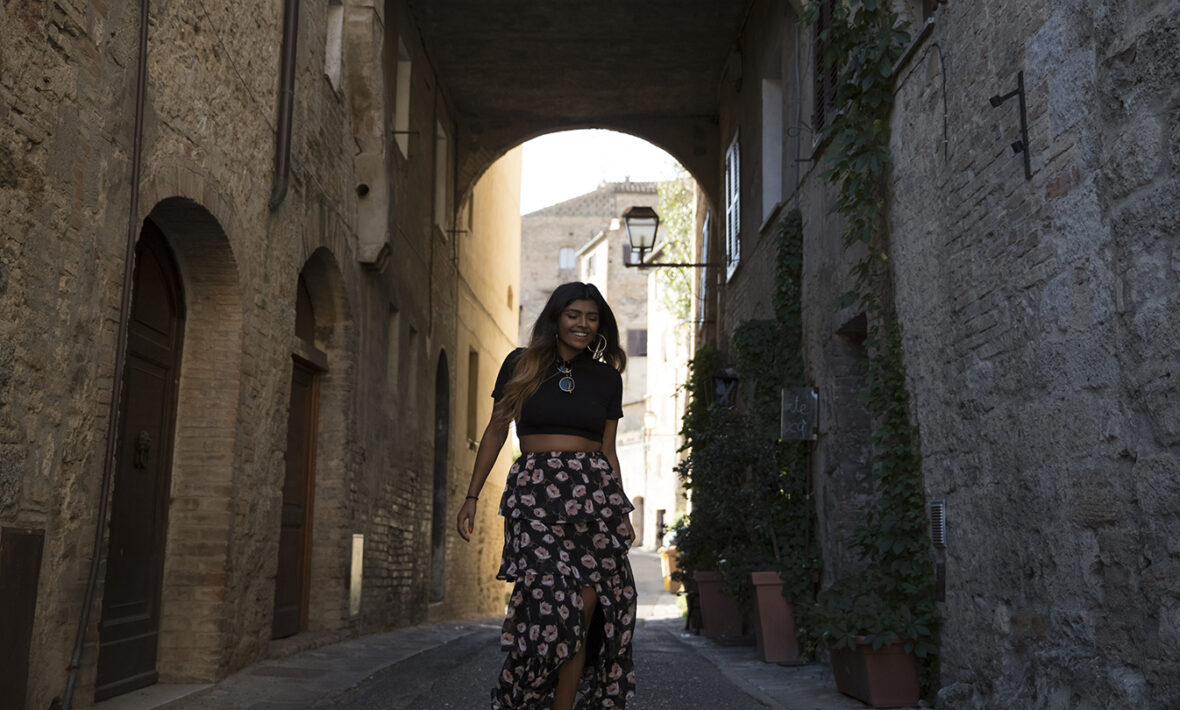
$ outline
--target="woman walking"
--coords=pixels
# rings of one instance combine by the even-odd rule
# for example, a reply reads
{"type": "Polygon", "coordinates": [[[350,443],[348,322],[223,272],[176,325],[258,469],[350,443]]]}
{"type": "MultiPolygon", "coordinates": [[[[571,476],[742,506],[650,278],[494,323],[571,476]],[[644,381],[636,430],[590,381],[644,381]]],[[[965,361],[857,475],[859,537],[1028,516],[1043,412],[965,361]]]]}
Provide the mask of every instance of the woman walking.
{"type": "Polygon", "coordinates": [[[498,512],[505,518],[505,538],[498,578],[515,583],[500,641],[508,655],[492,695],[493,710],[571,710],[580,690],[579,710],[622,708],[633,695],[635,683],[631,649],[636,607],[634,582],[627,554],[634,535],[628,514],[634,509],[622,489],[615,443],[617,424],[622,415],[622,378],[626,357],[619,343],[617,321],[598,289],[591,284],[567,283],[554,290],[534,325],[528,347],[515,350],[505,359],[493,390],[494,410],[479,445],[466,501],[457,516],[458,531],[465,541],[472,535],[479,494],[507,437],[509,422],[515,420],[522,453],[510,469],[498,512]]]}

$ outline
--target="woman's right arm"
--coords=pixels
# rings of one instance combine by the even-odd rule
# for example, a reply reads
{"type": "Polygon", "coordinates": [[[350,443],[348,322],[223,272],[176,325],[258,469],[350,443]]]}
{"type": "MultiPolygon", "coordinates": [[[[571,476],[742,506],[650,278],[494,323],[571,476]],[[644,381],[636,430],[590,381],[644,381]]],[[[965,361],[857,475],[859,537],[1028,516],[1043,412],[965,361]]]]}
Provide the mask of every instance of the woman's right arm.
{"type": "Polygon", "coordinates": [[[457,516],[457,528],[460,535],[465,541],[469,541],[473,530],[478,497],[483,486],[508,436],[508,418],[499,415],[500,402],[498,402],[480,440],[476,455],[475,462],[465,501],[457,516]]]}

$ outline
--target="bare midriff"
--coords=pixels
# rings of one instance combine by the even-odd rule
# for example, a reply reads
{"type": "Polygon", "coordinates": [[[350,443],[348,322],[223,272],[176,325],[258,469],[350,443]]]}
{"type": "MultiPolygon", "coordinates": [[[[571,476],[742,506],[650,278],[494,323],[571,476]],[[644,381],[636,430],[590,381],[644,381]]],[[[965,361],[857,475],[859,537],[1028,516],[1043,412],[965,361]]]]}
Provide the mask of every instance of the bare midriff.
{"type": "Polygon", "coordinates": [[[521,452],[528,453],[555,451],[596,452],[602,449],[601,442],[573,435],[536,434],[519,437],[521,452]]]}

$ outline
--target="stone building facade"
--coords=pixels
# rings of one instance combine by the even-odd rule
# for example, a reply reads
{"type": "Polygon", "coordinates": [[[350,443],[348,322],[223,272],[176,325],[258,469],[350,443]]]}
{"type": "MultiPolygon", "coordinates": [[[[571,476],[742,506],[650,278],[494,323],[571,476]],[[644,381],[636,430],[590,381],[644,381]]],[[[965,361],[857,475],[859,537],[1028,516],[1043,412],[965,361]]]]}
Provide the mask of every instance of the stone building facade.
{"type": "Polygon", "coordinates": [[[151,3],[149,18],[140,17],[140,3],[110,2],[8,3],[0,14],[0,225],[0,625],[5,644],[4,697],[41,709],[65,698],[76,708],[151,682],[210,682],[284,649],[436,618],[498,613],[506,589],[492,577],[499,551],[494,505],[481,506],[478,540],[466,546],[450,532],[472,467],[478,422],[490,416],[489,387],[500,359],[517,341],[520,152],[510,152],[473,186],[455,187],[456,123],[404,2],[303,4],[228,5],[151,3]],[[293,78],[288,187],[277,186],[284,120],[279,75],[285,65],[293,78]],[[136,130],[138,58],[146,62],[141,132],[136,130]],[[288,63],[282,52],[285,18],[297,37],[288,63]],[[78,674],[68,672],[84,612],[78,674]],[[126,351],[120,345],[123,314],[130,319],[126,351]]]}
{"type": "MultiPolygon", "coordinates": [[[[1175,313],[1180,306],[1175,237],[1180,225],[1180,19],[1173,2],[951,2],[894,4],[911,23],[912,45],[897,67],[887,210],[891,259],[914,421],[919,432],[927,499],[945,501],[948,544],[930,557],[946,566],[938,705],[956,708],[1175,707],[1180,701],[1180,582],[1177,387],[1174,374],[1180,351],[1175,313]],[[993,108],[988,99],[1015,89],[1021,71],[1027,103],[1029,175],[1010,145],[1021,136],[1017,100],[993,108]]],[[[740,151],[740,219],[737,244],[726,244],[726,186],[713,202],[711,257],[722,262],[741,249],[736,267],[713,275],[719,285],[703,302],[718,309],[715,338],[721,346],[742,319],[771,317],[773,234],[784,208],[797,205],[804,213],[804,324],[807,377],[820,391],[820,431],[811,460],[826,584],[857,563],[847,538],[872,487],[867,436],[872,426],[856,398],[863,388],[864,316],[839,301],[851,284],[831,190],[819,176],[830,145],[815,140],[813,41],[797,2],[754,1],[722,84],[720,149],[740,151]]]]}
{"type": "Polygon", "coordinates": [[[658,201],[655,183],[626,180],[622,182],[605,182],[593,191],[521,216],[521,271],[520,344],[526,344],[532,326],[553,289],[560,284],[581,279],[578,252],[605,229],[618,220],[623,211],[633,205],[655,206],[658,201]]]}

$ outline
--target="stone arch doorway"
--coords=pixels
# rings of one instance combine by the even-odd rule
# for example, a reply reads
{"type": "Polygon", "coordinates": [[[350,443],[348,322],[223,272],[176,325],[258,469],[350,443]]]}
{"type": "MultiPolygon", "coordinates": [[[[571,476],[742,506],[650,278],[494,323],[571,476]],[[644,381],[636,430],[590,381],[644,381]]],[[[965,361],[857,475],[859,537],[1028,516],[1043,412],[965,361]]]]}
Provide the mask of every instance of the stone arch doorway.
{"type": "MultiPolygon", "coordinates": [[[[233,217],[223,211],[216,218],[205,206],[185,197],[160,198],[145,217],[137,255],[146,249],[171,259],[171,275],[183,299],[183,321],[176,324],[184,347],[175,349],[176,363],[171,371],[173,416],[167,433],[139,435],[143,428],[126,428],[130,410],[125,404],[119,420],[124,422],[116,473],[116,489],[123,466],[163,466],[155,495],[163,495],[166,508],[155,523],[155,552],[160,570],[155,640],[146,637],[138,650],[151,651],[155,668],[148,670],[143,662],[135,672],[106,668],[122,652],[114,645],[105,653],[104,639],[115,639],[100,629],[96,697],[108,697],[153,683],[209,682],[218,676],[229,631],[225,601],[228,581],[223,571],[228,561],[233,502],[229,494],[235,466],[242,365],[242,302],[237,266],[221,219],[233,217]]],[[[127,611],[116,585],[104,585],[102,626],[116,626],[114,614],[127,611]]],[[[163,308],[159,296],[136,282],[132,297],[151,309],[163,308]]],[[[107,568],[121,544],[114,526],[107,537],[107,568]]],[[[125,525],[117,508],[112,508],[111,526],[125,525]]],[[[125,379],[125,393],[137,392],[132,379],[125,379]]],[[[163,195],[176,186],[158,185],[163,195]]],[[[147,532],[141,526],[136,533],[146,539],[147,532]]],[[[159,327],[151,336],[159,339],[159,327]]]]}
{"type": "Polygon", "coordinates": [[[442,602],[445,597],[445,586],[447,523],[447,488],[448,452],[450,437],[450,387],[449,370],[445,350],[439,356],[436,372],[435,395],[433,506],[431,525],[431,581],[430,602],[442,602]]]}
{"type": "Polygon", "coordinates": [[[149,219],[144,223],[135,253],[134,281],[120,419],[115,483],[112,495],[107,564],[99,632],[100,645],[94,698],[101,700],[155,683],[158,679],[157,664],[176,407],[185,317],[185,300],[179,271],[162,231],[149,219]]]}
{"type": "Polygon", "coordinates": [[[311,296],[304,278],[300,274],[297,284],[295,331],[296,346],[292,355],[292,367],[278,555],[272,624],[272,638],[285,638],[306,629],[308,617],[313,506],[315,482],[315,449],[318,427],[320,374],[327,371],[327,357],[315,346],[316,318],[311,296]]]}
{"type": "MultiPolygon", "coordinates": [[[[148,671],[144,661],[137,672],[107,666],[123,652],[112,635],[118,614],[130,611],[110,577],[113,558],[120,550],[121,502],[114,505],[108,537],[108,585],[104,585],[96,698],[110,697],[153,682],[210,681],[218,676],[228,636],[225,574],[233,516],[230,491],[235,467],[241,368],[242,310],[237,267],[223,223],[201,204],[183,197],[170,197],[157,201],[145,218],[137,250],[137,269],[147,249],[175,283],[169,292],[182,298],[183,320],[176,324],[179,339],[171,377],[173,414],[171,427],[157,435],[132,423],[134,407],[124,402],[121,411],[121,439],[113,503],[124,467],[159,467],[157,494],[165,497],[151,532],[159,573],[155,638],[147,636],[136,651],[150,652],[155,667],[148,671]]],[[[137,275],[133,293],[133,321],[143,317],[134,312],[142,307],[153,310],[145,337],[159,345],[162,330],[158,325],[161,310],[168,299],[140,283],[137,275]]],[[[134,375],[125,379],[125,397],[144,394],[134,375]]],[[[132,529],[146,546],[149,530],[141,526],[132,529]]],[[[133,325],[129,342],[134,347],[135,329],[133,325]]]]}
{"type": "Polygon", "coordinates": [[[271,638],[284,638],[305,630],[340,629],[349,617],[349,579],[352,538],[347,516],[348,502],[349,439],[354,418],[350,409],[352,386],[350,376],[352,359],[350,313],[338,265],[330,250],[321,248],[312,253],[295,280],[295,317],[290,349],[291,371],[285,457],[282,480],[271,638]]]}

